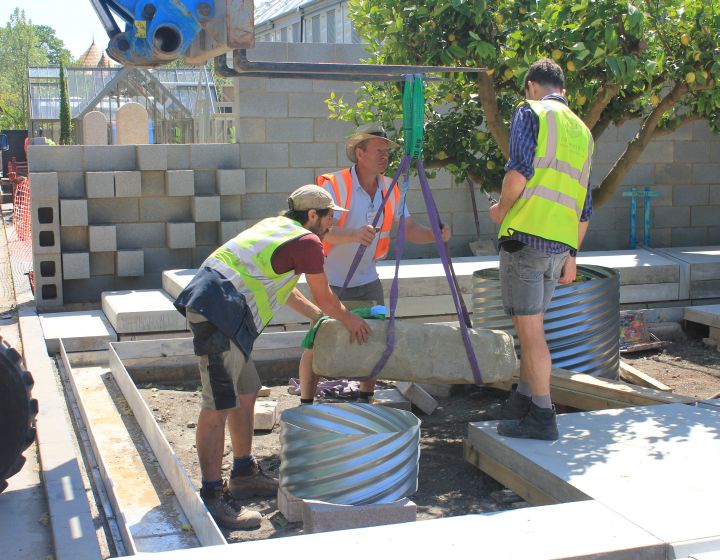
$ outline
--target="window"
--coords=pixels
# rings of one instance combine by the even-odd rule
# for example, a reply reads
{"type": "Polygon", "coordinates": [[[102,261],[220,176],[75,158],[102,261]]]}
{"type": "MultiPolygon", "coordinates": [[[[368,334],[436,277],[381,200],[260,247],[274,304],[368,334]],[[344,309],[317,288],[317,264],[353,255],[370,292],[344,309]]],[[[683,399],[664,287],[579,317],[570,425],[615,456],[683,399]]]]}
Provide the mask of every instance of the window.
{"type": "Polygon", "coordinates": [[[320,15],[312,17],[312,42],[318,43],[321,41],[320,32],[320,15]]]}
{"type": "Polygon", "coordinates": [[[282,28],[280,32],[280,41],[285,43],[286,41],[287,43],[287,27],[283,28],[282,28]]]}
{"type": "Polygon", "coordinates": [[[301,42],[300,31],[300,23],[298,22],[299,23],[294,23],[292,26],[292,42],[301,42]]]}
{"type": "Polygon", "coordinates": [[[353,44],[357,44],[361,43],[361,40],[356,30],[354,23],[351,22],[351,40],[353,44]]]}
{"type": "Polygon", "coordinates": [[[327,13],[326,23],[327,25],[327,43],[336,43],[335,10],[329,10],[327,13]]]}

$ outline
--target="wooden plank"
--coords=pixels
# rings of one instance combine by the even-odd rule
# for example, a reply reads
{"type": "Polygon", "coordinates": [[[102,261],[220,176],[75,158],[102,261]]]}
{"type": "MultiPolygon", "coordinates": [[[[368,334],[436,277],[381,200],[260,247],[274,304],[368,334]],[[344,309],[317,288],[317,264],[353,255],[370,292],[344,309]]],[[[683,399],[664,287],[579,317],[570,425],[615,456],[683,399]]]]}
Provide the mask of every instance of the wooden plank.
{"type": "MultiPolygon", "coordinates": [[[[696,399],[686,396],[633,385],[620,381],[604,379],[557,368],[553,368],[551,380],[551,394],[555,403],[585,410],[595,410],[607,408],[619,408],[631,406],[680,403],[685,404],[695,403],[696,399]]],[[[512,383],[517,383],[518,377],[517,372],[513,379],[506,382],[487,385],[509,391],[512,383]]]]}
{"type": "Polygon", "coordinates": [[[121,360],[115,350],[115,346],[128,343],[111,343],[110,348],[110,367],[116,382],[120,388],[145,436],[154,452],[162,469],[202,545],[207,546],[222,544],[227,544],[225,539],[204,505],[187,474],[142,397],[136,388],[121,360]]]}
{"type": "Polygon", "coordinates": [[[672,392],[672,388],[671,388],[627,363],[621,360],[619,374],[624,381],[637,385],[654,389],[661,391],[672,392]]]}

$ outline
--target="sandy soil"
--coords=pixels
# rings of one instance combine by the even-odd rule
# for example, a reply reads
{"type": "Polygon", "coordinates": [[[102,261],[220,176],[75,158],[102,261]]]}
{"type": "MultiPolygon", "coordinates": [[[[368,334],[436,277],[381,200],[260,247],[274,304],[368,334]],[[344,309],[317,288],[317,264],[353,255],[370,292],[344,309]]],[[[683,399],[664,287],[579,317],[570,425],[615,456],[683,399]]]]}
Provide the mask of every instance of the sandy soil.
{"type": "MultiPolygon", "coordinates": [[[[468,422],[487,419],[487,407],[503,397],[503,393],[473,386],[458,386],[449,397],[439,398],[440,406],[430,417],[417,412],[422,421],[419,490],[412,498],[418,506],[418,519],[427,519],[524,507],[528,504],[463,459],[463,444],[468,422]]],[[[698,339],[675,343],[662,350],[622,356],[623,360],[670,386],[676,392],[706,399],[720,391],[720,353],[707,347],[698,339]]],[[[142,386],[141,391],[193,481],[198,484],[200,478],[194,442],[199,396],[197,386],[187,387],[165,386],[142,386]]],[[[287,523],[277,510],[275,499],[246,503],[266,515],[261,528],[255,531],[227,532],[226,537],[231,541],[257,540],[302,533],[302,524],[287,523]]],[[[254,452],[265,470],[277,475],[279,464],[279,426],[271,432],[255,432],[254,452]]],[[[278,401],[280,411],[298,405],[299,397],[288,394],[286,385],[271,386],[271,399],[278,401]]],[[[224,459],[224,472],[228,474],[232,458],[228,442],[224,459]]]]}

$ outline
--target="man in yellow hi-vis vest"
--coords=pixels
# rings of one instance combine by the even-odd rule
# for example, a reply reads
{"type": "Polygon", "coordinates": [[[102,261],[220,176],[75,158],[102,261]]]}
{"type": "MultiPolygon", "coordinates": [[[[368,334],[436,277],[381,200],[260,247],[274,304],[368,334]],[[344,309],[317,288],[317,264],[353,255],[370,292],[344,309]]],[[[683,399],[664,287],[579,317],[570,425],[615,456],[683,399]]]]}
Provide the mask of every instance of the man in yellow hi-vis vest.
{"type": "Polygon", "coordinates": [[[340,321],[351,334],[351,340],[363,343],[370,334],[369,326],[357,315],[347,310],[330,289],[324,271],[322,240],[331,228],[334,211],[344,212],[323,189],[315,185],[306,185],[294,191],[288,199],[289,210],[279,217],[265,219],[239,234],[211,254],[176,300],[175,305],[188,319],[193,335],[194,352],[198,357],[202,386],[202,405],[197,424],[196,443],[202,478],[201,496],[209,511],[221,526],[232,529],[254,529],[261,525],[261,513],[240,506],[237,500],[258,496],[276,496],[279,482],[264,473],[252,454],[254,404],[260,385],[259,377],[250,358],[254,342],[279,308],[285,304],[312,320],[326,314],[340,321]],[[221,468],[225,442],[225,422],[229,425],[234,459],[229,481],[223,482],[221,468]],[[296,289],[300,274],[304,274],[315,303],[311,302],[296,289]]]}
{"type": "MultiPolygon", "coordinates": [[[[389,139],[383,127],[373,122],[361,126],[346,142],[345,149],[347,158],[355,165],[335,172],[324,174],[317,178],[317,184],[323,186],[338,205],[348,209],[347,213],[335,213],[336,223],[324,241],[327,258],[325,268],[331,287],[335,293],[339,293],[354,257],[360,245],[368,247],[343,296],[344,301],[356,300],[371,301],[384,306],[384,294],[376,267],[377,261],[386,258],[390,247],[390,237],[393,226],[399,219],[400,187],[395,186],[384,207],[380,209],[383,196],[393,181],[384,175],[388,165],[390,149],[399,146],[389,139]],[[383,212],[375,229],[370,225],[378,211],[383,212]]],[[[316,379],[312,372],[312,351],[308,350],[302,355],[299,375],[301,384],[301,402],[306,404],[312,403],[315,395],[316,379]]],[[[419,244],[428,244],[434,242],[433,230],[414,222],[405,208],[405,236],[408,241],[419,244]]],[[[375,382],[371,380],[360,382],[360,400],[367,402],[372,400],[375,382]]],[[[444,224],[441,230],[442,240],[446,242],[451,238],[450,228],[444,224]]],[[[370,372],[358,372],[363,376],[370,372]]]]}
{"type": "Polygon", "coordinates": [[[510,152],[500,198],[488,211],[493,222],[500,225],[500,276],[504,309],[511,318],[520,341],[521,361],[520,380],[505,402],[490,412],[500,420],[497,427],[499,434],[512,437],[554,440],[558,438],[556,415],[550,396],[551,359],[544,331],[544,313],[548,307],[557,283],[568,284],[576,277],[576,255],[586,233],[592,212],[590,189],[590,171],[594,142],[588,127],[569,109],[565,95],[563,70],[552,60],[545,58],[531,64],[525,78],[525,101],[516,108],[511,127],[510,152]]]}

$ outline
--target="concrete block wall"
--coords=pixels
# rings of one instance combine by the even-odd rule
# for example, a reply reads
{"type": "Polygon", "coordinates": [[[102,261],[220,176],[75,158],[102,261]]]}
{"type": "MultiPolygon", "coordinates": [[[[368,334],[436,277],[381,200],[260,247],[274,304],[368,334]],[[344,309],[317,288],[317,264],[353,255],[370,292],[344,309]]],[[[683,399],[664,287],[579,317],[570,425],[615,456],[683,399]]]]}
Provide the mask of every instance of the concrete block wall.
{"type": "Polygon", "coordinates": [[[196,267],[219,245],[251,224],[243,215],[245,175],[240,165],[240,145],[190,145],[88,146],[33,146],[30,151],[31,200],[36,298],[39,308],[59,307],[66,304],[99,301],[101,291],[155,288],[161,287],[161,272],[173,268],[196,267]]]}
{"type": "MultiPolygon", "coordinates": [[[[332,91],[352,103],[356,83],[305,80],[239,79],[235,81],[238,140],[246,179],[245,218],[256,219],[275,212],[284,206],[283,196],[297,186],[314,181],[316,175],[350,165],[345,156],[344,141],[354,127],[341,121],[329,120],[325,101],[332,91]]],[[[662,195],[652,201],[651,243],[657,247],[699,245],[717,243],[720,235],[720,136],[712,135],[705,122],[696,122],[652,142],[609,202],[596,210],[583,248],[590,250],[625,249],[629,244],[630,200],[621,193],[633,187],[650,187],[662,195]]],[[[450,243],[453,255],[470,256],[468,242],[478,238],[467,184],[457,184],[447,172],[440,170],[430,182],[437,205],[444,221],[452,226],[454,236],[450,243]]],[[[366,54],[359,45],[324,45],[259,43],[253,53],[254,60],[275,61],[356,62],[366,54]]],[[[639,123],[630,121],[620,128],[609,127],[597,144],[592,177],[594,186],[598,184],[638,129],[639,123]]],[[[418,180],[413,178],[408,204],[414,219],[427,225],[427,218],[418,180]]],[[[495,237],[497,229],[488,218],[486,199],[480,194],[477,199],[481,237],[495,237]]],[[[438,256],[434,245],[419,246],[407,243],[404,258],[438,256]]],[[[643,204],[641,200],[638,207],[637,240],[643,242],[643,204]]]]}

